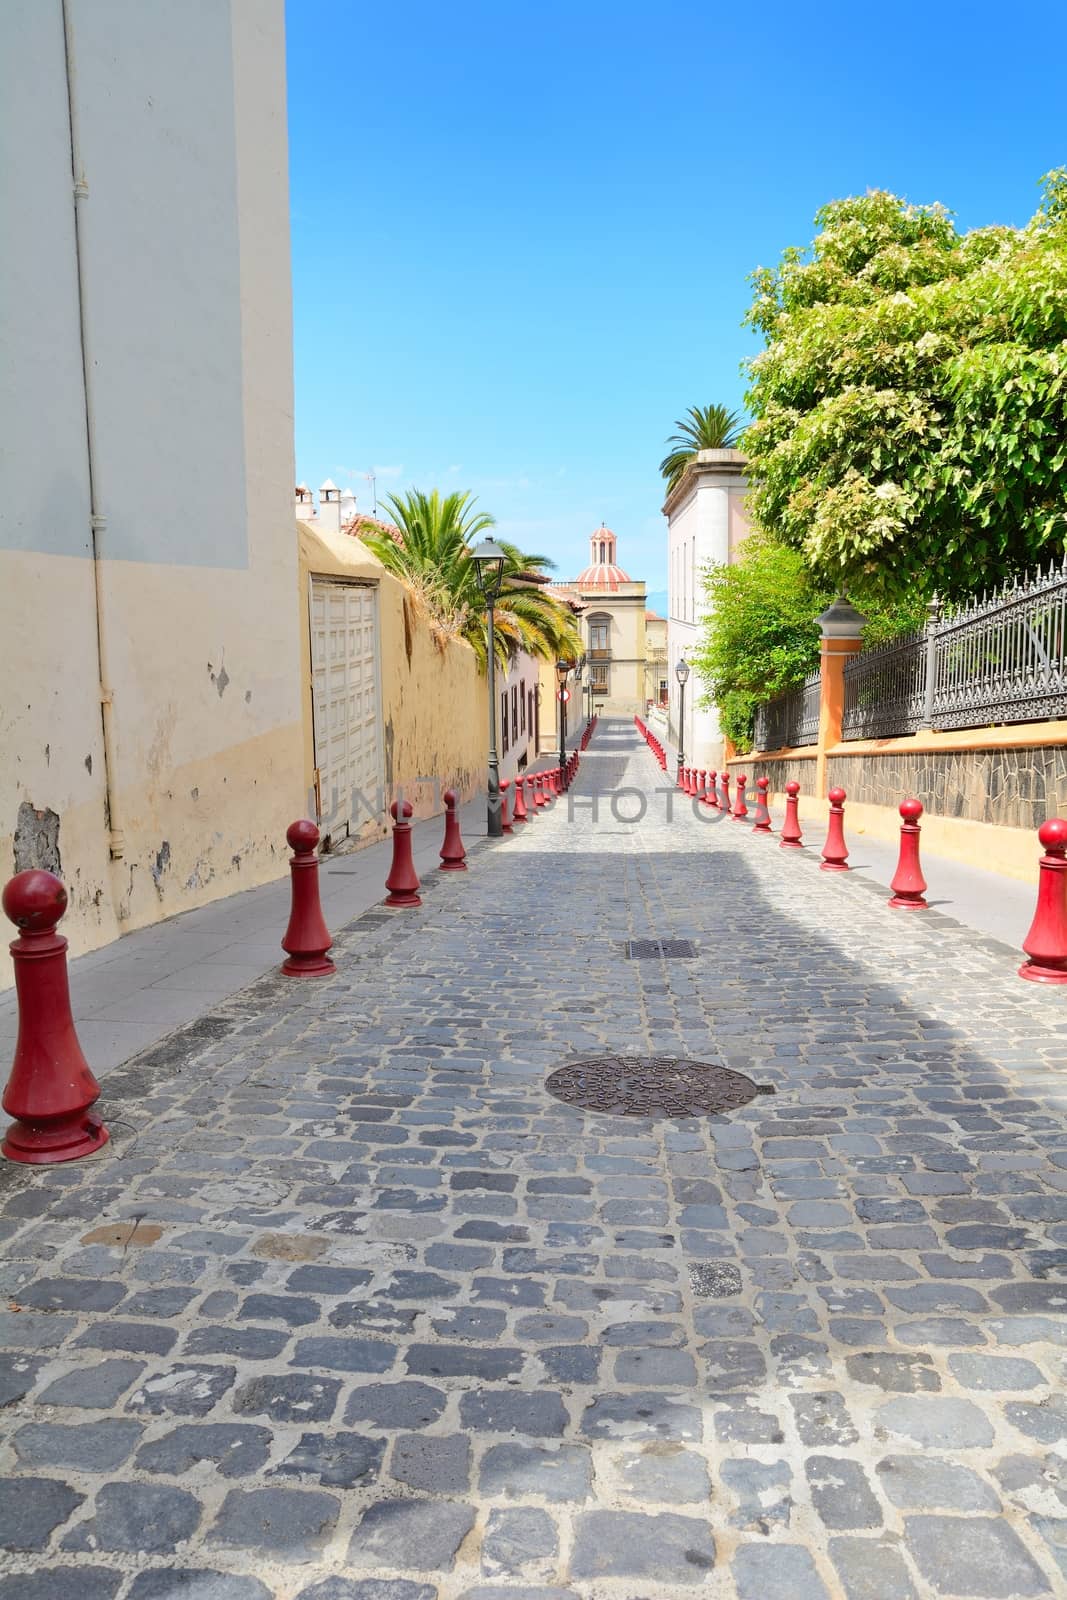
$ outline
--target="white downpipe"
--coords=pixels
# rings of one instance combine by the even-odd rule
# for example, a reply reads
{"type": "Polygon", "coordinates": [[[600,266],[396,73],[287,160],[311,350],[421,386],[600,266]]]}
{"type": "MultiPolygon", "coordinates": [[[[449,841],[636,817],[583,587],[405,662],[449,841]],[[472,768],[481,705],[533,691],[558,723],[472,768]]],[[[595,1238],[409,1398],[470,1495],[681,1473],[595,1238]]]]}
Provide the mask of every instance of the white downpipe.
{"type": "Polygon", "coordinates": [[[68,109],[71,146],[78,301],[86,425],[90,506],[90,531],[94,577],[96,632],[110,859],[121,860],[125,852],[121,812],[117,792],[113,693],[108,665],[102,561],[102,546],[107,524],[101,505],[93,396],[90,324],[83,242],[83,208],[89,199],[89,189],[83,167],[78,126],[74,41],[69,0],[62,0],[68,109]]]}

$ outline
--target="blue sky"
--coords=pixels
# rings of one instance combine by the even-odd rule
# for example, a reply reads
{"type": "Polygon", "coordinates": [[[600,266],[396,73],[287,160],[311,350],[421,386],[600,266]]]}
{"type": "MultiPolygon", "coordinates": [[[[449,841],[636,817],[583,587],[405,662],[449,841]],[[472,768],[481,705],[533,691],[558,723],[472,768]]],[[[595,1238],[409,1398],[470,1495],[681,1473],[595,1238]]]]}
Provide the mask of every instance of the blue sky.
{"type": "Polygon", "coordinates": [[[1059,0],[1019,0],[1014,6],[902,0],[891,7],[839,2],[732,8],[667,0],[543,0],[536,6],[498,0],[358,5],[349,0],[288,0],[287,17],[298,479],[351,483],[368,511],[373,468],[379,494],[412,486],[472,489],[508,538],[554,558],[563,577],[585,565],[588,535],[604,518],[619,536],[619,562],[654,591],[666,586],[660,462],[673,422],[691,403],[742,403],[741,362],[756,346],[740,323],[749,299],[748,273],[812,237],[814,211],[828,200],[877,186],[951,207],[963,226],[1024,222],[1038,205],[1038,176],[1067,160],[1067,7],[1059,0]]]}

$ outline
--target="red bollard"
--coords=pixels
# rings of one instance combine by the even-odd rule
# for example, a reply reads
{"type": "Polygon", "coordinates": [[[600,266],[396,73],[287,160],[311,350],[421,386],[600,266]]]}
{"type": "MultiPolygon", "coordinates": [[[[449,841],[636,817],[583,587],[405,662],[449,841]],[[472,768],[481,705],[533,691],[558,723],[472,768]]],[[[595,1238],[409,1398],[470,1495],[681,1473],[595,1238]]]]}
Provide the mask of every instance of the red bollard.
{"type": "Polygon", "coordinates": [[[719,803],[717,780],[718,776],[717,771],[710,771],[708,775],[708,782],[705,797],[705,804],[714,809],[718,809],[719,803]]]}
{"type": "Polygon", "coordinates": [[[549,803],[544,788],[544,779],[541,774],[531,776],[530,781],[533,787],[533,795],[535,810],[541,810],[549,803]]]}
{"type": "Polygon", "coordinates": [[[91,1110],[101,1090],[82,1052],[71,1013],[66,957],[68,940],[54,931],[68,904],[66,888],[56,876],[42,869],[31,869],[13,876],[2,893],[3,910],[20,932],[9,946],[14,965],[19,1023],[13,1066],[2,1099],[3,1108],[14,1120],[0,1146],[4,1157],[21,1164],[48,1165],[76,1159],[100,1149],[109,1139],[108,1129],[91,1110]]]}
{"type": "Polygon", "coordinates": [[[413,809],[411,803],[404,800],[401,810],[400,804],[394,800],[389,809],[394,821],[392,866],[384,886],[390,891],[383,903],[396,907],[413,907],[421,905],[421,899],[417,893],[420,883],[413,864],[410,819],[413,809]]]}
{"type": "Polygon", "coordinates": [[[771,820],[767,799],[770,780],[767,776],[761,776],[756,779],[757,796],[756,811],[756,819],[752,830],[767,834],[772,833],[771,820]]]}
{"type": "Polygon", "coordinates": [[[898,909],[928,909],[924,894],[927,885],[921,871],[919,850],[920,828],[918,820],[924,812],[919,799],[908,798],[898,807],[902,820],[899,854],[897,868],[890,885],[894,892],[888,902],[889,906],[898,909]]]}
{"type": "Polygon", "coordinates": [[[795,780],[789,780],[785,785],[786,798],[785,807],[785,815],[780,838],[780,848],[803,848],[801,830],[798,817],[798,798],[801,785],[795,780]]]}
{"type": "Polygon", "coordinates": [[[525,777],[521,773],[516,776],[514,787],[513,814],[512,819],[513,823],[526,823],[528,819],[525,797],[525,777]]]}
{"type": "Polygon", "coordinates": [[[706,787],[707,773],[706,769],[699,769],[696,792],[699,799],[703,800],[706,794],[706,787]]]}
{"type": "Polygon", "coordinates": [[[737,776],[737,787],[736,802],[731,820],[742,821],[747,818],[748,812],[745,802],[745,790],[748,776],[742,773],[737,776]]]}
{"type": "Polygon", "coordinates": [[[441,870],[462,871],[468,870],[465,859],[466,853],[462,841],[457,809],[457,795],[452,789],[446,789],[443,794],[445,809],[445,829],[443,846],[439,853],[441,861],[441,870]]]}
{"type": "Polygon", "coordinates": [[[847,797],[845,791],[840,788],[831,788],[828,794],[830,805],[827,837],[822,852],[821,870],[836,871],[850,871],[847,864],[848,850],[846,846],[843,829],[844,802],[847,797]]]}
{"type": "Polygon", "coordinates": [[[1045,850],[1039,864],[1038,900],[1033,922],[1022,947],[1029,958],[1018,970],[1019,976],[1030,981],[1049,984],[1067,984],[1067,819],[1050,818],[1040,827],[1038,837],[1045,850]]]}
{"type": "Polygon", "coordinates": [[[729,817],[731,813],[730,780],[729,774],[724,771],[720,776],[720,808],[724,817],[729,817]]]}
{"type": "Polygon", "coordinates": [[[511,780],[507,779],[501,779],[499,785],[501,804],[501,821],[503,833],[514,832],[509,814],[509,791],[511,780]]]}
{"type": "Polygon", "coordinates": [[[322,914],[319,892],[317,846],[321,835],[315,822],[301,818],[290,825],[286,837],[293,854],[290,858],[291,882],[291,911],[288,926],[280,945],[289,955],[280,970],[285,976],[312,977],[330,975],[337,969],[326,953],[333,944],[322,914]]]}

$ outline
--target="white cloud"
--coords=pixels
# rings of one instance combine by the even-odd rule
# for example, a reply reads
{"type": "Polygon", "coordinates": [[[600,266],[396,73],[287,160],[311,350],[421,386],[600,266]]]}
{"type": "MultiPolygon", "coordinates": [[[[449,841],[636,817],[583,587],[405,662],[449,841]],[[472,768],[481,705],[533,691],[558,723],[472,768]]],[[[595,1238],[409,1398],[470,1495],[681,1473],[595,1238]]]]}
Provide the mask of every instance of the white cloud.
{"type": "Polygon", "coordinates": [[[398,479],[403,476],[404,469],[402,465],[375,465],[371,470],[376,478],[389,479],[398,479]]]}

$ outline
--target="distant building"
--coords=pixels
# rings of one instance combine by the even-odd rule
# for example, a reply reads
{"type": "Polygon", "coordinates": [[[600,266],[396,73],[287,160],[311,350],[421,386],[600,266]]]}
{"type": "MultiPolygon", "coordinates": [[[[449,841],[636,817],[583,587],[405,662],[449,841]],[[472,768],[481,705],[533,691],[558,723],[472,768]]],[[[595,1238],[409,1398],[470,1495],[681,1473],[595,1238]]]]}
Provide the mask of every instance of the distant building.
{"type": "Polygon", "coordinates": [[[669,690],[668,621],[653,611],[646,611],[645,619],[646,635],[646,700],[648,704],[666,707],[669,703],[669,690]]]}
{"type": "MultiPolygon", "coordinates": [[[[735,449],[700,450],[662,506],[668,522],[668,649],[669,735],[671,743],[678,745],[680,693],[674,666],[683,655],[690,659],[701,636],[704,618],[703,573],[708,564],[729,565],[735,560],[749,527],[745,506],[748,484],[745,454],[735,449]]],[[[723,755],[723,740],[715,708],[701,708],[702,687],[694,674],[689,680],[685,697],[684,747],[687,759],[698,766],[719,768],[723,755]]]]}
{"type": "MultiPolygon", "coordinates": [[[[590,563],[575,580],[552,585],[550,592],[580,608],[580,626],[588,664],[580,687],[587,709],[590,693],[593,705],[605,715],[635,715],[646,706],[646,582],[633,580],[617,563],[617,536],[603,525],[590,536],[590,563]]],[[[542,669],[542,683],[552,705],[555,695],[555,671],[542,669]]],[[[551,720],[542,714],[542,747],[551,748],[551,720]]],[[[571,728],[584,721],[576,704],[568,717],[571,728]]]]}

